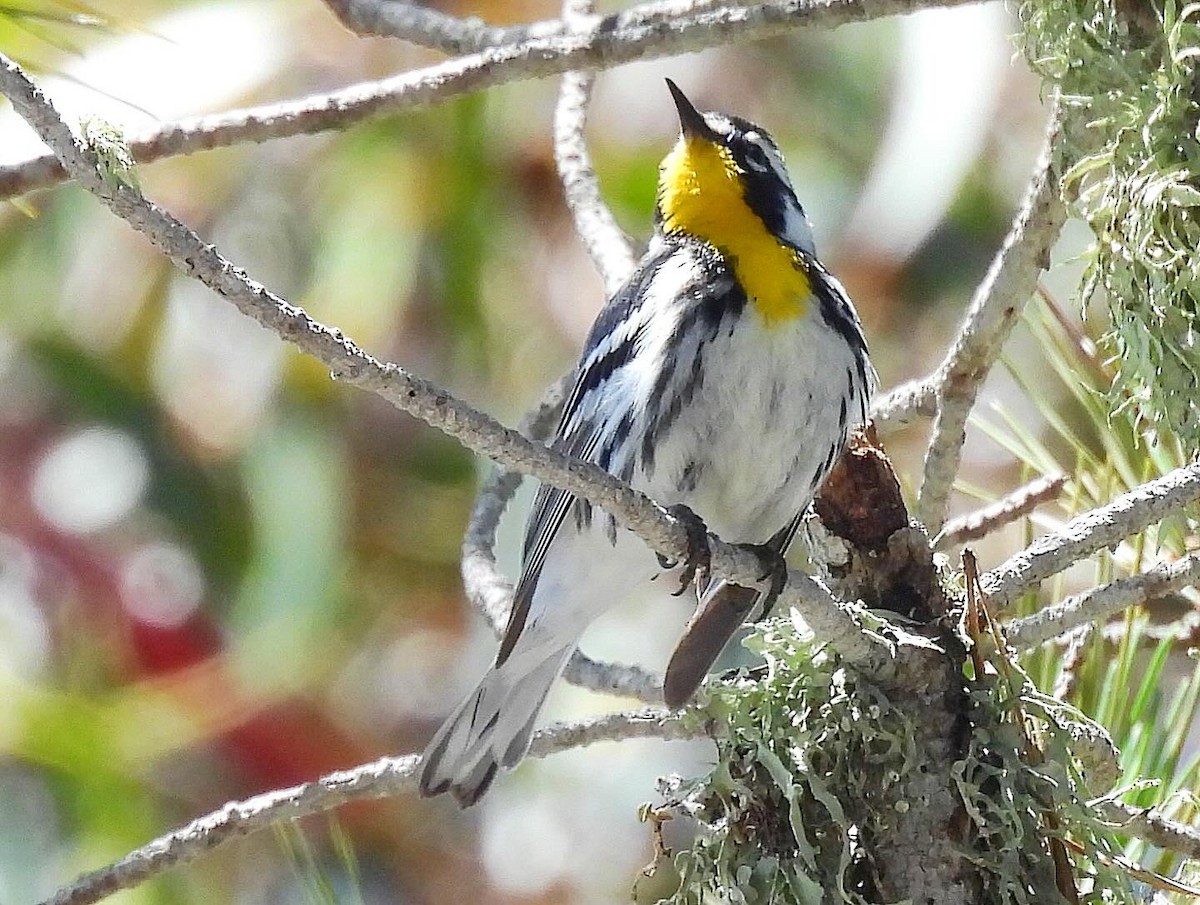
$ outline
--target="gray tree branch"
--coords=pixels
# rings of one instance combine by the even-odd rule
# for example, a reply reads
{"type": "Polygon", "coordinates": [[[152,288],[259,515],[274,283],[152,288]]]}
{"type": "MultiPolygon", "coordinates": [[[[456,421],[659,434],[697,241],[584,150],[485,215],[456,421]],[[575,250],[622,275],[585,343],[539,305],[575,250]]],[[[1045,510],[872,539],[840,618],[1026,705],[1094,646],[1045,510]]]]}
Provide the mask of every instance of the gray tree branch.
{"type": "Polygon", "coordinates": [[[1081,594],[1068,597],[1031,615],[1009,621],[1004,628],[1009,643],[1019,650],[1029,649],[1084,625],[1098,622],[1123,610],[1163,594],[1196,584],[1200,579],[1200,554],[1190,554],[1170,563],[1159,565],[1143,573],[1114,581],[1081,594]]]}
{"type": "Polygon", "coordinates": [[[1105,800],[1096,804],[1101,817],[1116,827],[1120,832],[1145,840],[1158,847],[1183,854],[1190,859],[1200,859],[1200,829],[1168,818],[1155,809],[1146,809],[1111,800],[1105,800]]]}
{"type": "MultiPolygon", "coordinates": [[[[565,19],[547,20],[509,26],[495,26],[477,18],[459,18],[400,0],[325,0],[327,4],[348,29],[360,35],[398,37],[420,45],[454,53],[478,51],[488,47],[562,35],[572,30],[565,19]]],[[[616,28],[673,18],[723,5],[715,0],[653,0],[612,16],[616,28]]]]}
{"type": "MultiPolygon", "coordinates": [[[[569,71],[562,77],[554,122],[555,159],[568,207],[573,215],[576,231],[589,253],[603,280],[606,295],[610,296],[616,292],[632,272],[635,260],[631,244],[602,200],[585,139],[586,114],[595,75],[582,71],[569,71]]],[[[575,22],[591,14],[592,3],[582,0],[566,0],[563,5],[564,21],[575,22]]]]}
{"type": "MultiPolygon", "coordinates": [[[[220,147],[345,128],[367,118],[438,103],[463,94],[514,81],[560,74],[570,70],[607,68],[616,64],[689,52],[727,43],[760,39],[785,33],[800,26],[831,28],[847,23],[912,12],[917,9],[961,5],[979,0],[788,0],[784,2],[724,7],[698,11],[672,19],[640,18],[636,8],[618,17],[587,16],[577,30],[491,47],[430,67],[295,100],[178,121],[129,138],[128,145],[138,163],[220,147]]],[[[0,168],[0,199],[62,181],[67,172],[52,153],[0,168]]]]}
{"type": "Polygon", "coordinates": [[[935,387],[936,373],[925,378],[910,381],[876,397],[871,407],[871,418],[878,430],[883,434],[895,432],[906,426],[918,417],[934,417],[937,413],[937,395],[935,387]]]}
{"type": "MultiPolygon", "coordinates": [[[[230,803],[148,843],[112,864],[82,876],[40,905],[90,905],[118,891],[131,888],[173,867],[185,864],[230,841],[267,828],[278,822],[326,812],[350,802],[396,796],[415,791],[419,755],[386,758],[345,771],[335,772],[314,781],[230,803]]],[[[591,719],[559,723],[537,732],[528,756],[539,757],[600,742],[637,738],[681,739],[699,737],[703,730],[689,727],[679,715],[648,709],[607,715],[591,719]]]]}
{"type": "Polygon", "coordinates": [[[948,522],[934,540],[934,549],[939,550],[982,538],[1028,514],[1042,504],[1056,498],[1066,481],[1065,475],[1059,474],[1036,479],[1018,488],[994,503],[948,522]]]}
{"type": "Polygon", "coordinates": [[[993,606],[993,614],[998,614],[1025,591],[1101,549],[1112,546],[1200,498],[1200,465],[1189,465],[1177,469],[1162,477],[1140,486],[1105,505],[1073,518],[1059,531],[1043,536],[996,568],[982,576],[981,583],[993,606]]]}
{"type": "Polygon", "coordinates": [[[1040,273],[1049,266],[1049,253],[1066,219],[1066,209],[1060,198],[1059,181],[1053,166],[1053,148],[1062,135],[1061,107],[1056,101],[1052,106],[1045,144],[1020,210],[1005,241],[976,293],[955,341],[935,376],[937,411],[924,465],[924,475],[916,513],[931,535],[937,533],[945,520],[950,494],[961,460],[966,422],[983,383],[1029,298],[1033,295],[1040,273]]]}

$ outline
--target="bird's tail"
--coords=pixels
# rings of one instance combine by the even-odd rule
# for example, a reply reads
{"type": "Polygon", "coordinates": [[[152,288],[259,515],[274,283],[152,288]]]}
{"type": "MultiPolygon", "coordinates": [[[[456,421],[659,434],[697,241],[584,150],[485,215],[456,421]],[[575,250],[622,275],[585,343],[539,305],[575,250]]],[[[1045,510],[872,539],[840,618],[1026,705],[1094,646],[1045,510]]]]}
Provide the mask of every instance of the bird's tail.
{"type": "Polygon", "coordinates": [[[530,665],[527,658],[515,657],[489,670],[477,688],[449,717],[435,735],[424,753],[420,785],[421,795],[428,797],[449,791],[463,808],[472,805],[486,792],[499,769],[513,767],[523,758],[529,747],[536,718],[554,681],[561,672],[574,648],[573,643],[530,665]]]}

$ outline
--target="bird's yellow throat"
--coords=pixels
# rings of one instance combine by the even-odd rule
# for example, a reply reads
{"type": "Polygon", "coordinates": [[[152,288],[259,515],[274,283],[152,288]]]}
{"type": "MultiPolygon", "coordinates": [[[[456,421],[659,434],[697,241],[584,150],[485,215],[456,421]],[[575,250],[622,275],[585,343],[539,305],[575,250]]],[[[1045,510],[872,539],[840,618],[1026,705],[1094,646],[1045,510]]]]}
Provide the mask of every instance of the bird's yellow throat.
{"type": "Polygon", "coordinates": [[[740,171],[728,149],[700,137],[684,135],[661,164],[658,203],[666,233],[684,233],[708,242],[725,255],[752,305],[769,325],[804,315],[812,287],[798,252],[780,243],[745,201],[740,171]]]}

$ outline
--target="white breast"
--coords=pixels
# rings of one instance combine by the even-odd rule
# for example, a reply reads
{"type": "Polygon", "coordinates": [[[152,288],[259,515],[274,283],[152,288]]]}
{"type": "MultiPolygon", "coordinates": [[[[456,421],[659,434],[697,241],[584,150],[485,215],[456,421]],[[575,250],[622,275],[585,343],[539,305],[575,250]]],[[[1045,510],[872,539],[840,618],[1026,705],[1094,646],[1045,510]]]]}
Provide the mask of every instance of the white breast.
{"type": "Polygon", "coordinates": [[[848,421],[856,424],[861,406],[845,404],[856,365],[844,341],[813,312],[792,322],[767,326],[748,308],[731,331],[722,331],[703,350],[704,380],[695,398],[659,444],[654,472],[646,482],[646,492],[664,504],[684,502],[700,515],[715,533],[732,542],[764,542],[810,502],[814,487],[824,476],[843,444],[848,421]]]}

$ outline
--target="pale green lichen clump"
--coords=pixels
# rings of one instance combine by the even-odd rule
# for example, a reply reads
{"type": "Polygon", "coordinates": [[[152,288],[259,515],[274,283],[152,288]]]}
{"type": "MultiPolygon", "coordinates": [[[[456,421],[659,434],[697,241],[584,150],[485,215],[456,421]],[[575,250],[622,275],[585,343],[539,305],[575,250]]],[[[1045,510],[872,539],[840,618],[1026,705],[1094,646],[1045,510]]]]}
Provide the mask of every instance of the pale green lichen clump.
{"type": "Polygon", "coordinates": [[[112,187],[122,184],[140,190],[136,169],[136,161],[120,129],[107,121],[97,118],[88,118],[80,122],[80,133],[83,140],[97,156],[102,178],[112,187]]]}
{"type": "Polygon", "coordinates": [[[915,768],[912,728],[880,691],[840,666],[835,656],[787,620],[763,624],[746,643],[766,659],[766,676],[744,674],[726,683],[712,685],[702,711],[716,726],[719,761],[711,775],[699,781],[678,783],[668,791],[669,804],[697,819],[701,828],[693,848],[676,856],[674,866],[681,876],[681,887],[670,901],[678,903],[823,903],[863,901],[855,896],[868,882],[867,846],[873,833],[886,832],[889,816],[906,805],[898,794],[900,779],[915,768]]]}
{"type": "MultiPolygon", "coordinates": [[[[665,784],[666,803],[648,814],[686,816],[696,821],[696,836],[689,850],[661,855],[634,887],[638,903],[823,905],[880,903],[874,847],[894,829],[894,817],[920,805],[902,794],[922,766],[909,719],[880,689],[840,664],[836,655],[790,621],[776,621],[760,626],[747,644],[764,656],[766,668],[711,686],[696,718],[708,720],[717,744],[718,762],[710,774],[700,780],[672,780],[665,784]]],[[[967,749],[946,781],[954,783],[964,804],[962,851],[977,868],[986,903],[1054,903],[1053,875],[1044,838],[1051,832],[1069,836],[1087,855],[1073,855],[1082,902],[1135,902],[1127,879],[1109,866],[1116,849],[1107,829],[1090,813],[1067,729],[1059,728],[1054,711],[1035,692],[1027,703],[1023,676],[1020,688],[1013,690],[1001,676],[989,675],[969,692],[971,729],[967,749]],[[1037,730],[1047,757],[1042,765],[1030,764],[1017,723],[1018,701],[1037,730]],[[1057,829],[1047,828],[1047,807],[1056,815],[1057,829]]]]}
{"type": "Polygon", "coordinates": [[[1165,2],[1160,15],[1147,0],[1030,0],[1021,7],[1026,54],[1033,67],[1049,81],[1060,85],[1068,126],[1060,152],[1065,194],[1096,235],[1080,290],[1083,303],[1102,289],[1112,316],[1105,342],[1120,373],[1110,398],[1114,408],[1132,406],[1146,427],[1161,435],[1177,434],[1189,452],[1200,448],[1200,336],[1200,253],[1200,90],[1195,69],[1200,53],[1200,5],[1165,2]]]}
{"type": "MultiPolygon", "coordinates": [[[[984,902],[1008,905],[1040,905],[1050,902],[1045,887],[1052,888],[1053,870],[1047,839],[1066,840],[1072,847],[1067,853],[1081,904],[1141,902],[1126,871],[1116,866],[1121,848],[1109,828],[1086,802],[1108,791],[1115,775],[1116,750],[1112,748],[1113,765],[1095,765],[1086,777],[1073,742],[1082,723],[1107,739],[1106,733],[1072,707],[1038,693],[1018,670],[1009,678],[990,673],[970,688],[973,727],[965,756],[955,764],[954,778],[971,824],[971,845],[963,850],[977,866],[984,885],[984,902]]],[[[1083,745],[1091,756],[1093,745],[1083,745]]]]}

